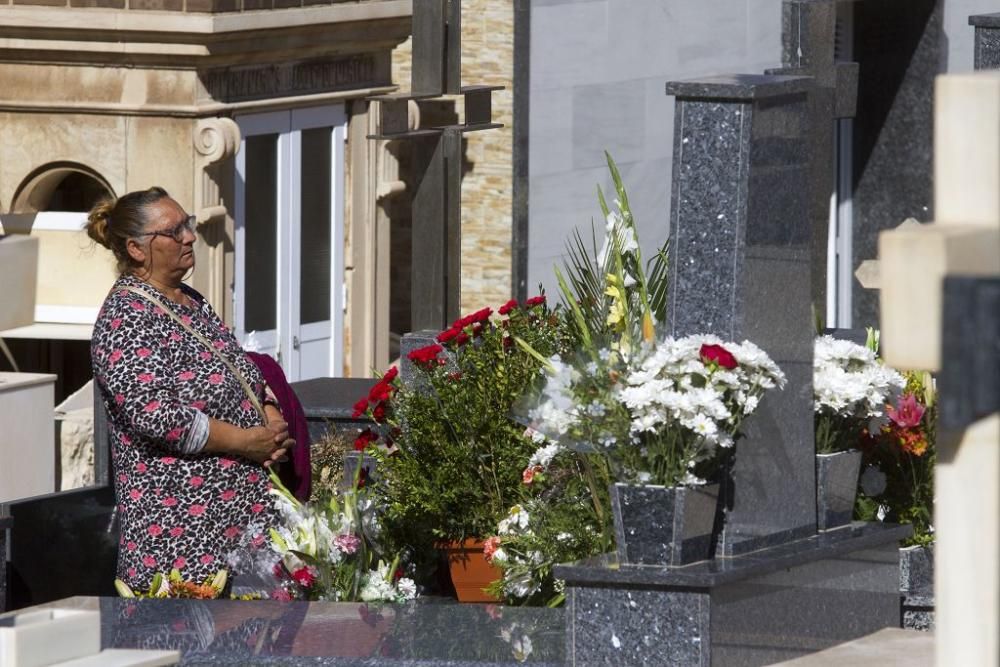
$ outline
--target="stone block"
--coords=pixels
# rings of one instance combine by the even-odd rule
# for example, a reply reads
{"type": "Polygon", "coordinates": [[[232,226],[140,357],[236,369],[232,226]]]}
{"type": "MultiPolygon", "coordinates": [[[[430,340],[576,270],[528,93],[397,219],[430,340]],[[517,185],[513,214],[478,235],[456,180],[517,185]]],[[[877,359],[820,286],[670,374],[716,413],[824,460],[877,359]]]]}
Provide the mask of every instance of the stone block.
{"type": "Polygon", "coordinates": [[[975,27],[974,46],[974,66],[975,70],[1000,69],[1000,13],[974,15],[969,17],[969,24],[975,27]]]}
{"type": "Polygon", "coordinates": [[[787,374],[788,388],[765,396],[757,413],[746,422],[746,438],[737,445],[733,490],[719,552],[729,555],[810,535],[815,531],[815,481],[812,439],[812,330],[809,257],[811,233],[807,218],[809,92],[813,83],[809,77],[736,75],[668,83],[667,92],[677,97],[671,215],[671,289],[667,316],[669,333],[679,336],[708,332],[729,340],[749,339],[763,348],[787,374]]]}
{"type": "Polygon", "coordinates": [[[184,8],[184,0],[129,0],[129,9],[138,10],[169,11],[182,11],[184,8]]]}
{"type": "Polygon", "coordinates": [[[218,13],[240,11],[240,0],[186,0],[185,9],[188,12],[195,12],[218,13]]]}

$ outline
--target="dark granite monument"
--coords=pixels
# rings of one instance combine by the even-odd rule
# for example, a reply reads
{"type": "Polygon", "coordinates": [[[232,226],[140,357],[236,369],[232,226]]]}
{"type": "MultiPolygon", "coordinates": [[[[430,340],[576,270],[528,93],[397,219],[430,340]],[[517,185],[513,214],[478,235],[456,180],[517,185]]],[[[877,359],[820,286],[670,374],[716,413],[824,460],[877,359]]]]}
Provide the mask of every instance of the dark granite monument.
{"type": "Polygon", "coordinates": [[[816,528],[815,449],[813,440],[812,371],[813,322],[810,305],[810,123],[816,107],[809,99],[815,84],[810,77],[738,75],[667,84],[668,93],[677,96],[671,224],[672,272],[667,327],[672,334],[713,333],[725,339],[749,339],[761,346],[786,372],[788,387],[765,396],[759,409],[745,424],[746,438],[738,443],[722,536],[714,559],[680,567],[621,565],[611,555],[557,567],[554,575],[566,581],[568,664],[764,665],[801,655],[900,623],[898,540],[909,534],[909,527],[858,523],[818,534],[816,528]]]}
{"type": "Polygon", "coordinates": [[[1000,69],[1000,12],[992,14],[974,15],[969,17],[969,24],[975,27],[974,40],[974,66],[975,70],[1000,69]]]}

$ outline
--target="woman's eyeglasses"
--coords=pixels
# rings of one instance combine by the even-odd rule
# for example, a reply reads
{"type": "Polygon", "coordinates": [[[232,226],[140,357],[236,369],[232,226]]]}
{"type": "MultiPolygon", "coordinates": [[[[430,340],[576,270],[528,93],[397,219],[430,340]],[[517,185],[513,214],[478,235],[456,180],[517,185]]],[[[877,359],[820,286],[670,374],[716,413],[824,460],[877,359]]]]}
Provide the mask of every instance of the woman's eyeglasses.
{"type": "Polygon", "coordinates": [[[140,236],[163,236],[168,237],[179,243],[183,242],[185,231],[191,232],[194,236],[196,228],[196,216],[190,215],[181,222],[174,226],[164,230],[140,233],[140,236]]]}

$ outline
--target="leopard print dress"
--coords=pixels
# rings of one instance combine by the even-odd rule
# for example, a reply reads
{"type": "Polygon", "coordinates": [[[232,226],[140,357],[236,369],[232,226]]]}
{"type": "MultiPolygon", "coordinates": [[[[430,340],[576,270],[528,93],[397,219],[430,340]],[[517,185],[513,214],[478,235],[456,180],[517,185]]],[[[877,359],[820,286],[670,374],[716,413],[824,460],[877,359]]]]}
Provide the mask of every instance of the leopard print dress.
{"type": "Polygon", "coordinates": [[[266,469],[249,459],[200,453],[185,455],[183,444],[199,412],[246,429],[263,423],[239,381],[217,355],[154,304],[125,288],[134,286],[154,296],[218,349],[243,375],[262,401],[265,391],[263,378],[255,365],[247,359],[239,343],[202,296],[185,286],[190,305],[178,305],[147,283],[127,274],[118,279],[105,301],[95,325],[91,346],[94,375],[108,413],[116,493],[121,530],[117,575],[134,588],[146,589],[155,573],[177,568],[186,579],[200,582],[227,566],[227,555],[240,548],[263,546],[275,516],[266,469]]]}

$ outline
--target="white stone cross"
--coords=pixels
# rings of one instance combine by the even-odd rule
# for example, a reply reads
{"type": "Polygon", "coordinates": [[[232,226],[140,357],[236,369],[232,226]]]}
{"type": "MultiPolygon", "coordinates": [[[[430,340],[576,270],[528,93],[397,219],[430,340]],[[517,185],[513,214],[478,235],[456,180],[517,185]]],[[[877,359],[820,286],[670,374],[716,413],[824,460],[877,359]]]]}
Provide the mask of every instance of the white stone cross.
{"type": "MultiPolygon", "coordinates": [[[[1000,276],[1000,72],[938,76],[935,91],[934,197],[936,222],[883,232],[879,240],[879,275],[881,307],[881,333],[887,363],[897,368],[938,371],[950,361],[941,357],[943,282],[945,275],[1000,276]]],[[[959,431],[938,432],[934,519],[936,535],[935,555],[936,665],[1000,665],[1000,416],[995,412],[959,431]]],[[[969,341],[968,345],[997,344],[993,341],[969,341]]]]}

